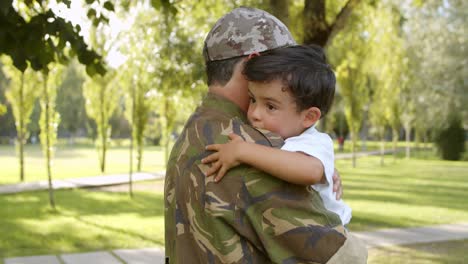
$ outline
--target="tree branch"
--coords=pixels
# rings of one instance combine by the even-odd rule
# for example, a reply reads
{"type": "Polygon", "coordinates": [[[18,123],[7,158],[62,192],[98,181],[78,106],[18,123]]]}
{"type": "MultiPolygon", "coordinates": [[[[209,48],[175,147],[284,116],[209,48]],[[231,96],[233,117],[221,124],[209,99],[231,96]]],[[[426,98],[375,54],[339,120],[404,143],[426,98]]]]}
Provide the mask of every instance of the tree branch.
{"type": "Polygon", "coordinates": [[[335,21],[333,23],[330,27],[330,34],[327,40],[327,42],[326,46],[330,43],[339,31],[343,29],[345,27],[346,23],[351,15],[353,10],[361,1],[362,0],[348,0],[348,1],[338,14],[336,17],[335,21]]]}

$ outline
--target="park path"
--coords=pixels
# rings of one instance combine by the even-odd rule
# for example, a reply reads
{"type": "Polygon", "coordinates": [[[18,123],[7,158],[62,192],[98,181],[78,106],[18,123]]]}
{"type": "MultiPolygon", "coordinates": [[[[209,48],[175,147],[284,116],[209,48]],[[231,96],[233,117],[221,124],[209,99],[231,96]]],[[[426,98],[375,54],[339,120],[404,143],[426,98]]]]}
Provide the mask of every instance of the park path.
{"type": "MultiPolygon", "coordinates": [[[[52,183],[53,189],[65,189],[91,187],[97,187],[114,185],[125,184],[129,182],[129,174],[117,174],[115,175],[107,175],[77,178],[58,180],[53,180],[52,183]]],[[[48,182],[44,180],[45,181],[30,182],[26,182],[14,184],[0,185],[0,194],[10,194],[31,191],[44,190],[48,190],[48,182]]],[[[132,175],[132,180],[135,182],[162,179],[164,178],[164,172],[154,173],[137,172],[132,175]]]]}
{"type": "MultiPolygon", "coordinates": [[[[4,259],[4,264],[59,264],[63,263],[68,264],[120,264],[124,263],[129,264],[164,264],[164,249],[160,248],[144,248],[142,249],[120,249],[116,250],[69,254],[35,256],[8,258],[4,259]]],[[[423,243],[439,242],[443,241],[468,239],[468,223],[457,223],[455,224],[448,224],[433,226],[406,228],[383,229],[374,231],[362,232],[352,232],[358,237],[363,240],[369,249],[377,247],[423,243]]]]}

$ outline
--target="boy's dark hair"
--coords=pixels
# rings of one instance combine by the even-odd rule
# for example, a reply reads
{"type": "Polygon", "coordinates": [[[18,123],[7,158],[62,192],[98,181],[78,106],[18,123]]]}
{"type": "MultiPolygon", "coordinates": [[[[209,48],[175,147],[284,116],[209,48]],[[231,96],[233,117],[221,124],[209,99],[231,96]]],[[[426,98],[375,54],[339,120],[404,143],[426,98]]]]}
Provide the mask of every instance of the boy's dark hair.
{"type": "Polygon", "coordinates": [[[243,73],[249,81],[256,82],[270,82],[276,80],[281,80],[284,84],[286,89],[290,91],[297,105],[297,111],[301,111],[311,107],[316,107],[320,109],[322,118],[330,110],[334,97],[336,80],[335,75],[331,68],[327,63],[326,56],[322,48],[316,45],[306,46],[296,46],[276,49],[264,52],[259,56],[254,57],[247,61],[244,68],[243,73]]]}
{"type": "Polygon", "coordinates": [[[206,67],[207,83],[208,85],[217,84],[224,86],[231,78],[235,67],[238,62],[246,56],[242,56],[240,57],[236,57],[222,60],[212,61],[205,61],[206,67]]]}

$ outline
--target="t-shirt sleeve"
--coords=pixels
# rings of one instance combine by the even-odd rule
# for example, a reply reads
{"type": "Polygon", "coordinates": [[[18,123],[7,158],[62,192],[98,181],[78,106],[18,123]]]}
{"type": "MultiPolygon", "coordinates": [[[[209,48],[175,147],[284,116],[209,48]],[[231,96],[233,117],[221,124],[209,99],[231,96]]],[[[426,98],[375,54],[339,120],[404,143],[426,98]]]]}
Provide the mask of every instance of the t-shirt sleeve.
{"type": "Polygon", "coordinates": [[[326,178],[328,183],[332,183],[332,178],[334,171],[334,155],[333,142],[331,138],[327,134],[318,132],[311,135],[303,135],[287,139],[285,143],[281,149],[293,152],[302,152],[308,155],[316,158],[320,160],[323,165],[326,178]]]}

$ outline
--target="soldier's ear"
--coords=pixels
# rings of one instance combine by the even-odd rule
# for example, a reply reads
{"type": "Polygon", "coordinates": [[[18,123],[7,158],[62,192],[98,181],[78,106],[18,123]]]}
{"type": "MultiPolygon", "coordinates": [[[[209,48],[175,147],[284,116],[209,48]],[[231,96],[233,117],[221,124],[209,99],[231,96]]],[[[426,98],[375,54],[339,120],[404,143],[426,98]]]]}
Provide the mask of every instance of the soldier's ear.
{"type": "Polygon", "coordinates": [[[315,107],[311,107],[307,109],[306,109],[301,112],[302,118],[302,124],[304,128],[308,128],[315,124],[320,118],[321,116],[321,112],[319,108],[315,107]]]}
{"type": "Polygon", "coordinates": [[[259,56],[261,55],[257,52],[252,52],[254,53],[249,54],[247,60],[249,60],[255,57],[259,56]]]}

